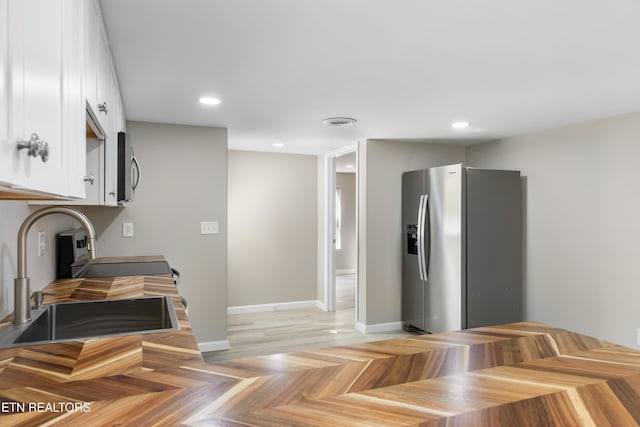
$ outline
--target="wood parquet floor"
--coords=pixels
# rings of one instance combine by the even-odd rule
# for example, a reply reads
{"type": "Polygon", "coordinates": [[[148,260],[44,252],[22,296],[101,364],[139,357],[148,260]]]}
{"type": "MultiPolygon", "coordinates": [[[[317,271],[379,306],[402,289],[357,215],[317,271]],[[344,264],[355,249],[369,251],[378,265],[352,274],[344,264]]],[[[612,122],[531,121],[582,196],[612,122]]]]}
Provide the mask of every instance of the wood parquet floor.
{"type": "Polygon", "coordinates": [[[207,365],[210,371],[240,381],[225,390],[221,396],[193,418],[202,425],[257,427],[374,427],[410,427],[605,427],[640,426],[640,352],[572,332],[533,322],[524,322],[438,334],[417,336],[322,349],[223,361],[207,365]]]}
{"type": "Polygon", "coordinates": [[[640,351],[536,322],[524,322],[436,334],[409,337],[204,363],[171,277],[140,276],[103,279],[77,279],[57,281],[45,289],[54,292],[56,300],[102,299],[117,296],[172,295],[181,327],[179,331],[8,348],[0,350],[0,426],[142,426],[345,427],[476,427],[525,427],[558,426],[613,427],[640,426],[640,351]],[[19,408],[11,403],[87,404],[91,410],[67,412],[19,408]]]}
{"type": "Polygon", "coordinates": [[[211,362],[240,358],[329,347],[410,336],[407,332],[400,330],[387,333],[364,334],[355,329],[355,275],[337,275],[336,280],[336,312],[325,312],[317,308],[308,308],[228,315],[228,337],[231,349],[219,351],[203,353],[204,361],[211,362]]]}

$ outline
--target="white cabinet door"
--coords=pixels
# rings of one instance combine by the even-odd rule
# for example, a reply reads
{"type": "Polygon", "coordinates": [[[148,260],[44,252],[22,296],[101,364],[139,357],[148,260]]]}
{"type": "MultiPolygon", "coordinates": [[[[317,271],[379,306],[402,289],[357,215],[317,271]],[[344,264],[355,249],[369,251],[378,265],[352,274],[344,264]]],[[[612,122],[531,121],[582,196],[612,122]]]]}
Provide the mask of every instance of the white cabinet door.
{"type": "MultiPolygon", "coordinates": [[[[15,181],[14,159],[15,145],[11,144],[9,140],[8,117],[9,106],[8,101],[9,94],[8,89],[8,57],[6,47],[0,50],[0,183],[9,183],[15,181]]],[[[7,0],[0,0],[0,46],[7,47],[8,23],[8,4],[7,0]]]]}
{"type": "Polygon", "coordinates": [[[56,194],[66,194],[66,177],[62,145],[62,45],[61,41],[62,27],[62,0],[9,0],[8,19],[10,89],[9,106],[10,115],[9,144],[14,144],[13,163],[12,168],[19,178],[15,186],[56,194]],[[42,157],[31,157],[26,150],[17,151],[15,145],[18,139],[29,140],[33,134],[48,143],[48,158],[45,162],[42,157]]]}
{"type": "Polygon", "coordinates": [[[108,124],[105,146],[105,205],[110,206],[117,206],[117,173],[118,167],[117,136],[119,124],[118,121],[117,106],[119,93],[118,89],[116,76],[112,61],[109,61],[108,76],[108,93],[107,102],[109,107],[108,124]]]}
{"type": "Polygon", "coordinates": [[[86,199],[79,204],[101,205],[103,200],[103,192],[101,188],[101,176],[102,166],[104,163],[104,146],[103,142],[95,138],[87,138],[86,143],[86,173],[89,179],[85,184],[86,192],[86,199]]]}
{"type": "Polygon", "coordinates": [[[117,206],[117,132],[124,129],[125,119],[114,66],[110,54],[105,30],[97,0],[0,0],[0,47],[6,46],[10,49],[0,49],[0,90],[2,94],[0,116],[0,189],[11,187],[37,193],[43,193],[84,199],[59,203],[117,206]],[[16,139],[27,137],[35,132],[50,145],[48,162],[28,156],[26,152],[16,150],[16,139]],[[87,139],[86,132],[88,110],[102,139],[87,139]],[[92,174],[95,185],[85,182],[92,174]]]}
{"type": "Polygon", "coordinates": [[[125,132],[126,130],[126,120],[123,102],[122,99],[122,95],[120,91],[118,89],[117,103],[118,101],[117,108],[117,117],[116,122],[118,123],[117,130],[120,131],[125,132]]]}
{"type": "Polygon", "coordinates": [[[99,21],[97,31],[97,49],[96,53],[97,57],[96,63],[97,101],[97,108],[94,112],[103,130],[107,131],[110,108],[108,104],[109,58],[109,52],[108,41],[102,21],[99,21]]]}
{"type": "Polygon", "coordinates": [[[63,125],[63,146],[65,159],[65,169],[67,173],[67,196],[85,198],[85,169],[86,157],[85,152],[86,130],[86,95],[84,77],[85,64],[84,55],[84,26],[80,24],[84,21],[84,0],[63,0],[63,31],[62,36],[63,52],[63,111],[62,115],[63,125]]]}
{"type": "Polygon", "coordinates": [[[6,122],[7,137],[3,139],[0,154],[2,170],[0,180],[9,187],[62,196],[82,197],[84,193],[83,175],[84,95],[83,69],[84,65],[82,18],[84,11],[81,0],[3,0],[3,13],[7,24],[0,27],[6,30],[6,59],[3,63],[7,96],[3,97],[7,104],[6,122]],[[35,135],[48,144],[48,155],[44,155],[43,150],[34,157],[25,149],[17,150],[17,141],[35,139],[35,135]]]}
{"type": "Polygon", "coordinates": [[[97,6],[94,0],[84,0],[85,12],[84,24],[85,32],[85,44],[84,48],[85,54],[85,75],[86,101],[94,114],[97,115],[98,111],[97,76],[98,62],[98,33],[100,17],[97,6]]]}

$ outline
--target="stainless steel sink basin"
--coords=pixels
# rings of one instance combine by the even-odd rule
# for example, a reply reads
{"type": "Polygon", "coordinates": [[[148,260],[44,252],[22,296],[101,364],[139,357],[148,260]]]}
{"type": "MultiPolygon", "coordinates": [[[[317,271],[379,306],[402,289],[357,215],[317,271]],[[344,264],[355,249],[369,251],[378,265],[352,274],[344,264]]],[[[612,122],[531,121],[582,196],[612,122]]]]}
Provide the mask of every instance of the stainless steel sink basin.
{"type": "MultiPolygon", "coordinates": [[[[22,328],[17,332],[12,333],[10,339],[0,339],[0,346],[5,347],[51,343],[55,342],[115,336],[163,332],[173,330],[178,330],[179,326],[171,297],[164,297],[159,296],[128,299],[93,301],[85,302],[69,302],[53,304],[44,307],[38,315],[34,309],[34,318],[26,328],[22,328]]],[[[11,331],[1,331],[4,336],[11,331]]]]}

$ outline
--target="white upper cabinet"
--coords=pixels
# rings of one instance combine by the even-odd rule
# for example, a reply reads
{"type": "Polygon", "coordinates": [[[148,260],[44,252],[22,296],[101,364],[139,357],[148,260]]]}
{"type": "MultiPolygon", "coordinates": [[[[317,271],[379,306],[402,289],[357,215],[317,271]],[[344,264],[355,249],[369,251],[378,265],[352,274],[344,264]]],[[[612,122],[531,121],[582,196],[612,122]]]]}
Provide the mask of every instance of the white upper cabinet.
{"type": "Polygon", "coordinates": [[[0,0],[0,181],[4,180],[10,182],[14,180],[14,173],[11,162],[11,157],[14,153],[15,148],[12,148],[9,142],[8,117],[8,51],[7,47],[8,39],[8,4],[7,0],[0,0]]]}
{"type": "Polygon", "coordinates": [[[106,131],[108,124],[108,115],[109,111],[108,98],[109,45],[100,10],[99,3],[95,0],[84,0],[85,4],[85,44],[84,48],[86,57],[85,62],[85,73],[86,99],[89,113],[100,126],[102,131],[106,131]]]}
{"type": "MultiPolygon", "coordinates": [[[[86,56],[85,67],[87,94],[87,110],[94,123],[100,128],[100,133],[104,138],[100,142],[99,174],[94,174],[99,191],[98,199],[91,195],[96,195],[95,188],[88,188],[90,195],[83,204],[94,204],[110,206],[117,206],[117,132],[122,130],[121,121],[124,121],[124,115],[121,108],[120,95],[114,63],[111,56],[106,32],[97,0],[84,0],[86,5],[85,32],[86,30],[85,48],[86,56]]],[[[95,141],[91,141],[87,148],[87,154],[90,162],[95,164],[95,156],[89,153],[95,152],[95,141]]],[[[92,169],[96,167],[87,167],[87,174],[92,169]]]]}
{"type": "Polygon", "coordinates": [[[93,111],[104,129],[109,126],[110,106],[108,101],[109,93],[109,78],[110,58],[108,41],[104,27],[100,18],[97,30],[97,54],[96,71],[97,93],[97,109],[93,111]]]}
{"type": "Polygon", "coordinates": [[[124,129],[124,114],[114,66],[98,0],[0,0],[0,198],[61,199],[60,203],[106,205],[117,206],[117,132],[124,129]],[[87,138],[87,126],[88,120],[99,138],[87,138]]]}
{"type": "Polygon", "coordinates": [[[0,19],[7,24],[0,27],[2,42],[8,49],[2,49],[3,61],[3,110],[1,121],[5,121],[0,150],[0,185],[12,190],[22,190],[65,197],[84,197],[84,114],[84,44],[82,22],[84,11],[82,0],[0,0],[0,19]]]}
{"type": "Polygon", "coordinates": [[[86,158],[85,154],[86,134],[86,97],[84,81],[84,69],[85,65],[84,54],[84,27],[78,24],[84,21],[84,0],[63,0],[63,30],[62,35],[63,55],[63,135],[66,145],[68,166],[66,166],[68,185],[67,195],[74,197],[85,197],[85,168],[86,158]]]}
{"type": "Polygon", "coordinates": [[[117,188],[118,180],[117,176],[118,170],[118,141],[117,136],[120,126],[118,122],[118,103],[119,93],[115,71],[112,62],[109,60],[108,77],[108,94],[107,98],[108,112],[108,118],[107,137],[105,147],[105,205],[112,206],[116,206],[118,202],[117,199],[117,188]]]}
{"type": "Polygon", "coordinates": [[[92,0],[85,0],[85,17],[84,21],[85,43],[84,49],[85,55],[85,74],[86,102],[93,112],[97,112],[98,97],[97,90],[97,70],[98,32],[100,17],[96,3],[92,0]]]}

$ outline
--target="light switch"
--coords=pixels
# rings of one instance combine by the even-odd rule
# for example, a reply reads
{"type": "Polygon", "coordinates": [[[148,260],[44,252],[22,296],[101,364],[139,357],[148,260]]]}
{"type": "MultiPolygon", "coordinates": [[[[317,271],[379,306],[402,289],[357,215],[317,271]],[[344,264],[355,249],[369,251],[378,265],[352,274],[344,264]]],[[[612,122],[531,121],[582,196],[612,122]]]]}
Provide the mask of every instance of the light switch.
{"type": "Polygon", "coordinates": [[[126,223],[123,223],[122,234],[123,237],[133,237],[134,235],[133,223],[128,222],[124,222],[126,223]]]}
{"type": "Polygon", "coordinates": [[[202,221],[201,224],[201,234],[218,234],[219,232],[218,222],[216,221],[202,221]]]}
{"type": "Polygon", "coordinates": [[[38,256],[42,256],[46,254],[46,232],[44,231],[39,231],[38,234],[38,256]]]}

